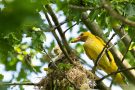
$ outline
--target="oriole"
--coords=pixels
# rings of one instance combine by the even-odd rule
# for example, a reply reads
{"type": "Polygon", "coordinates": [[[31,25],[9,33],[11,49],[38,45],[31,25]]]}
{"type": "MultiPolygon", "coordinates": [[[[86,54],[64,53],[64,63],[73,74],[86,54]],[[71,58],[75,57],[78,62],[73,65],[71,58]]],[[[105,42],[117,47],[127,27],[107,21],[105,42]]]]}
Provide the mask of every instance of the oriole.
{"type": "MultiPolygon", "coordinates": [[[[84,42],[83,46],[86,54],[91,60],[96,61],[96,60],[98,56],[101,52],[103,49],[105,45],[104,41],[99,37],[92,34],[93,33],[88,32],[84,32],[80,34],[80,36],[76,38],[72,41],[71,41],[72,43],[80,41],[84,42]]],[[[118,68],[114,60],[114,58],[110,51],[108,51],[105,53],[104,54],[101,59],[100,59],[97,67],[103,70],[107,73],[109,74],[110,73],[117,71],[118,68]]],[[[122,77],[121,73],[117,73],[114,81],[119,84],[123,84],[125,83],[123,79],[123,75],[122,77]]],[[[113,76],[112,77],[113,79],[113,76]]]]}

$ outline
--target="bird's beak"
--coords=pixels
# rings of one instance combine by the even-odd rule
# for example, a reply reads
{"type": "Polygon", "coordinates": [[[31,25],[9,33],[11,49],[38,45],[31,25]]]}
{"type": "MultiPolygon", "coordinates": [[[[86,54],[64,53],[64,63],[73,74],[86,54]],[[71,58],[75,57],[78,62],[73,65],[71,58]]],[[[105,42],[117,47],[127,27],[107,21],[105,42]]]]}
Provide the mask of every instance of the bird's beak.
{"type": "Polygon", "coordinates": [[[71,43],[73,43],[77,42],[81,40],[81,37],[80,36],[76,38],[72,40],[71,39],[71,43]]]}

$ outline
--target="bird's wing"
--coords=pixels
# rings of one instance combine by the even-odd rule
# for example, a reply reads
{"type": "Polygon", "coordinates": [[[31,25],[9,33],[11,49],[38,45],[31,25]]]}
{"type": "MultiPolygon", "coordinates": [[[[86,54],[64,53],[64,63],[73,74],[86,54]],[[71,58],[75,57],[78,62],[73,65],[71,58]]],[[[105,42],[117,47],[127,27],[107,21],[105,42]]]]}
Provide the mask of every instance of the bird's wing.
{"type": "Polygon", "coordinates": [[[109,60],[110,63],[112,61],[112,57],[110,56],[110,52],[106,51],[105,52],[105,53],[107,57],[109,60]]]}
{"type": "Polygon", "coordinates": [[[106,44],[105,43],[100,37],[96,36],[95,36],[100,42],[101,40],[101,42],[105,47],[106,44]]]}
{"type": "MultiPolygon", "coordinates": [[[[110,52],[109,51],[105,51],[105,53],[110,63],[112,60],[112,56],[110,52]]],[[[105,43],[100,37],[96,36],[97,39],[101,41],[101,42],[105,47],[106,44],[105,43]]]]}

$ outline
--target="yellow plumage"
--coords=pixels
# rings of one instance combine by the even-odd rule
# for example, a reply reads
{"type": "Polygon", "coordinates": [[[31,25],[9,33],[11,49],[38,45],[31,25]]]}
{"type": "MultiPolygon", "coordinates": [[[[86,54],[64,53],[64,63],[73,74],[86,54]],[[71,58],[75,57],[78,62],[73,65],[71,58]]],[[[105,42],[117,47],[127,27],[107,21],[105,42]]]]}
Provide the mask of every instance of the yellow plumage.
{"type": "MultiPolygon", "coordinates": [[[[96,61],[98,56],[101,52],[103,49],[105,45],[104,41],[99,37],[96,36],[89,32],[83,32],[80,36],[72,41],[72,42],[76,42],[81,41],[85,42],[83,46],[87,56],[95,62],[96,61]]],[[[102,69],[103,70],[107,73],[109,74],[109,73],[117,71],[118,68],[114,60],[113,56],[110,51],[109,51],[105,53],[100,60],[98,64],[98,68],[102,69]]],[[[114,81],[119,84],[124,84],[123,78],[121,74],[119,72],[118,75],[117,73],[114,81]]],[[[112,77],[113,79],[113,76],[112,77]]]]}

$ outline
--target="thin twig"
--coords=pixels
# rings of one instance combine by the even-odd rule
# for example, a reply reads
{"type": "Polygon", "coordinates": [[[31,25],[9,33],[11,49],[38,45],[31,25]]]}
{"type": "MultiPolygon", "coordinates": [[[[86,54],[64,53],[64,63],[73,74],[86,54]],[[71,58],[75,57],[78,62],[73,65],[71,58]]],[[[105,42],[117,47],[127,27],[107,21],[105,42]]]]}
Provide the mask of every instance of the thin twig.
{"type": "Polygon", "coordinates": [[[94,64],[93,70],[92,68],[93,73],[95,73],[96,68],[98,64],[98,63],[104,54],[107,49],[109,44],[116,34],[113,34],[112,36],[106,44],[99,55],[98,56],[94,64]]]}
{"type": "Polygon", "coordinates": [[[59,27],[66,23],[67,21],[66,20],[62,22],[58,25],[56,27],[55,25],[50,28],[51,29],[47,31],[50,32],[54,31],[59,27]]]}
{"type": "Polygon", "coordinates": [[[101,8],[102,7],[96,7],[98,8],[92,7],[86,7],[82,6],[72,5],[70,3],[69,8],[74,9],[85,11],[83,10],[87,11],[85,10],[93,10],[101,8]]]}
{"type": "Polygon", "coordinates": [[[100,82],[106,78],[112,75],[122,72],[130,70],[135,69],[135,67],[131,67],[131,68],[122,69],[115,72],[113,72],[103,77],[99,80],[98,81],[100,82]]]}
{"type": "Polygon", "coordinates": [[[127,53],[128,53],[129,49],[130,46],[133,40],[133,39],[132,37],[131,41],[130,41],[128,46],[127,47],[126,52],[125,52],[123,57],[121,61],[122,64],[125,58],[127,53]]]}
{"type": "MultiPolygon", "coordinates": [[[[37,75],[37,71],[31,64],[31,56],[29,54],[25,56],[24,60],[29,67],[30,65],[30,69],[31,67],[32,69],[37,75]]],[[[24,55],[24,54],[23,53],[23,55],[24,55]]]]}
{"type": "Polygon", "coordinates": [[[108,47],[107,50],[108,51],[117,44],[119,43],[117,42],[119,42],[127,35],[129,35],[127,33],[125,34],[121,37],[119,41],[115,42],[112,46],[108,47]]]}
{"type": "MultiPolygon", "coordinates": [[[[59,25],[56,26],[54,25],[50,28],[51,27],[47,27],[48,30],[44,30],[44,32],[51,32],[56,30],[57,28],[57,27],[61,26],[67,22],[67,20],[62,21],[59,25]]],[[[43,10],[43,12],[44,12],[44,11],[43,10]]],[[[42,30],[42,27],[41,28],[42,30]]]]}
{"type": "Polygon", "coordinates": [[[51,61],[53,61],[51,57],[46,51],[47,50],[43,49],[43,52],[48,56],[51,61]]]}
{"type": "Polygon", "coordinates": [[[0,83],[0,86],[5,85],[28,85],[39,86],[41,84],[37,83],[0,83]]]}
{"type": "Polygon", "coordinates": [[[76,25],[78,24],[76,23],[74,24],[63,32],[64,34],[70,29],[76,25]]]}
{"type": "Polygon", "coordinates": [[[45,49],[42,50],[45,52],[45,53],[49,58],[53,65],[57,68],[58,68],[54,61],[52,60],[51,56],[47,53],[45,49]]]}

